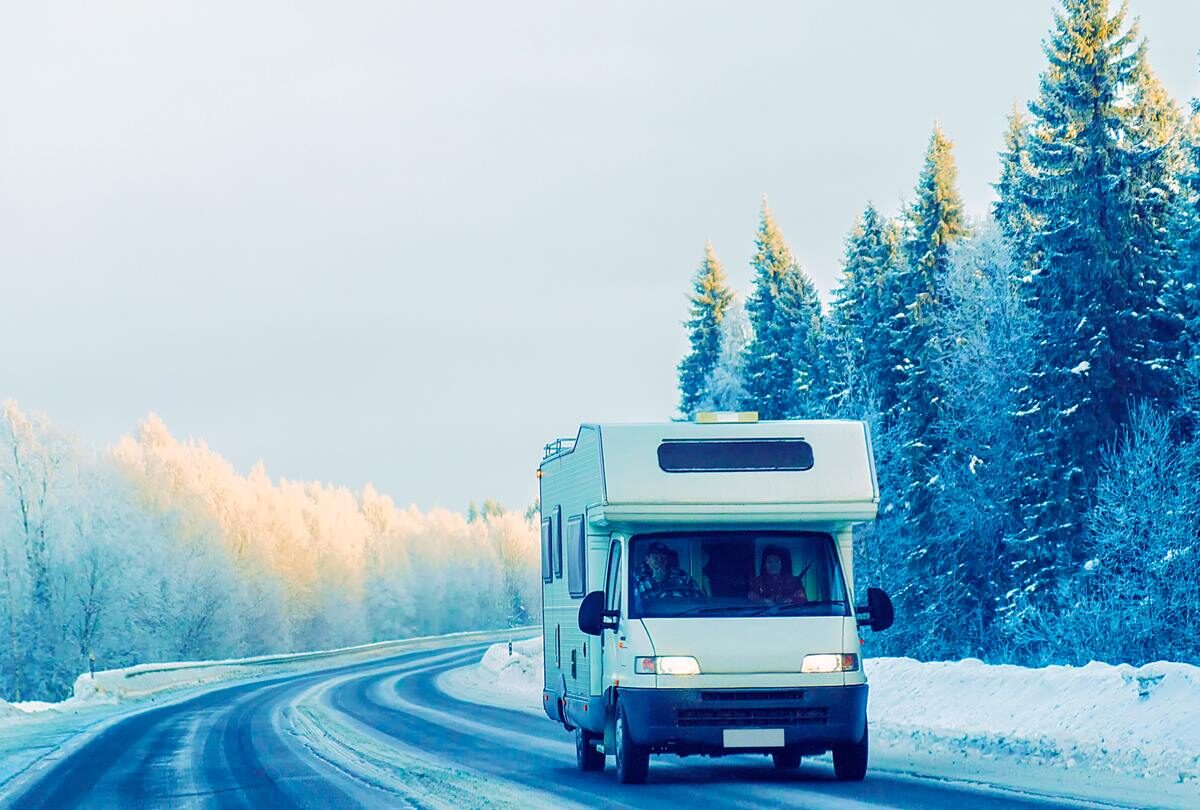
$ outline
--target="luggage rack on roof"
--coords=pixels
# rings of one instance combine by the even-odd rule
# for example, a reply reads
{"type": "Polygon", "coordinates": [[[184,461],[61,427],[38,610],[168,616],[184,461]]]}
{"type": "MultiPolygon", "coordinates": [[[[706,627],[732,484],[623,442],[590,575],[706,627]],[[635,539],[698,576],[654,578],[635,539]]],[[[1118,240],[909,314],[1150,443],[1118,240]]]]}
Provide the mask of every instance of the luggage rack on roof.
{"type": "Polygon", "coordinates": [[[576,442],[576,437],[571,437],[567,438],[558,438],[544,446],[543,461],[553,456],[573,450],[576,442]]]}

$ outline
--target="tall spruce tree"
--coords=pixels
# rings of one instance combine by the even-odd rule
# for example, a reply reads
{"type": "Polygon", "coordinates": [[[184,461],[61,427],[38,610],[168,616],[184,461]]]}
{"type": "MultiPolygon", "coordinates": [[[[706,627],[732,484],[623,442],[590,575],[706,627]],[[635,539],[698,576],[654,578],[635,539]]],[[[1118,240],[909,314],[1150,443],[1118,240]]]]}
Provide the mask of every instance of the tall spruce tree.
{"type": "Polygon", "coordinates": [[[935,465],[942,448],[934,428],[945,390],[934,369],[948,351],[942,321],[945,304],[944,283],[948,272],[951,245],[968,233],[962,203],[955,186],[956,174],[951,142],[935,127],[916,189],[916,198],[905,214],[907,227],[903,264],[896,278],[897,291],[904,308],[893,318],[892,345],[899,362],[896,401],[890,418],[905,438],[901,454],[906,485],[901,496],[905,505],[904,524],[915,537],[927,532],[930,506],[938,488],[935,465]]]}
{"type": "Polygon", "coordinates": [[[1144,52],[1133,47],[1137,29],[1126,26],[1124,7],[1110,17],[1107,0],[1065,0],[1044,49],[1049,61],[1037,98],[1030,104],[1032,137],[1028,141],[1032,179],[1024,196],[1037,226],[1029,242],[1036,260],[1026,292],[1036,320],[1034,358],[1013,427],[1029,437],[1019,462],[1024,483],[1017,502],[1023,526],[1013,547],[1014,563],[1024,575],[1024,593],[1054,609],[1067,594],[1056,586],[1063,571],[1082,562],[1085,554],[1082,518],[1092,498],[1103,447],[1113,440],[1134,399],[1168,403],[1172,395],[1172,368],[1158,354],[1152,313],[1161,292],[1161,267],[1154,267],[1164,234],[1136,226],[1139,208],[1154,191],[1143,181],[1161,153],[1141,142],[1130,121],[1136,116],[1130,101],[1144,65],[1144,52]]]}
{"type": "Polygon", "coordinates": [[[890,338],[889,317],[895,313],[884,310],[888,299],[885,293],[895,282],[898,260],[898,241],[895,227],[870,203],[857,220],[846,242],[842,276],[834,292],[827,330],[828,346],[825,352],[833,368],[829,393],[833,413],[862,418],[867,401],[886,408],[894,405],[896,397],[884,398],[896,389],[895,369],[898,364],[890,338]]]}
{"type": "Polygon", "coordinates": [[[1200,363],[1200,98],[1192,101],[1193,114],[1184,131],[1183,143],[1186,160],[1181,176],[1172,224],[1172,241],[1176,264],[1175,293],[1178,311],[1184,326],[1183,356],[1187,362],[1200,363]]]}
{"type": "Polygon", "coordinates": [[[821,364],[818,354],[821,317],[820,301],[814,285],[794,259],[764,200],[756,240],[756,251],[751,262],[754,273],[754,289],[746,305],[754,334],[746,350],[745,367],[747,397],[746,407],[757,410],[763,419],[782,419],[819,413],[823,396],[818,390],[821,364]]]}
{"type": "Polygon", "coordinates": [[[692,418],[701,403],[711,398],[710,384],[712,374],[721,358],[723,322],[734,296],[726,281],[725,273],[710,243],[706,241],[703,259],[695,274],[690,302],[690,316],[686,324],[691,349],[678,366],[681,401],[680,410],[686,418],[692,418]]]}
{"type": "Polygon", "coordinates": [[[993,185],[998,197],[992,208],[993,218],[1005,238],[1009,241],[1022,269],[1035,262],[1030,250],[1030,239],[1037,225],[1026,199],[1033,172],[1030,166],[1028,140],[1030,135],[1028,118],[1015,105],[1008,118],[1008,125],[1004,135],[1004,150],[1000,152],[1001,172],[999,181],[993,185]]]}
{"type": "MultiPolygon", "coordinates": [[[[1189,161],[1185,146],[1186,118],[1149,67],[1146,47],[1143,42],[1138,49],[1127,125],[1135,162],[1131,173],[1132,221],[1129,249],[1133,271],[1131,275],[1141,287],[1137,297],[1145,308],[1140,314],[1145,323],[1145,343],[1139,358],[1143,363],[1167,369],[1172,378],[1176,378],[1182,353],[1182,333],[1179,306],[1181,299],[1174,292],[1177,251],[1171,232],[1176,205],[1189,161]]],[[[1175,394],[1173,385],[1167,395],[1169,404],[1175,394]]]]}
{"type": "Polygon", "coordinates": [[[1177,314],[1182,330],[1180,348],[1184,402],[1185,430],[1191,433],[1196,441],[1200,441],[1200,98],[1192,101],[1192,114],[1183,139],[1187,161],[1182,175],[1172,220],[1172,245],[1176,263],[1171,291],[1171,310],[1177,314]]]}

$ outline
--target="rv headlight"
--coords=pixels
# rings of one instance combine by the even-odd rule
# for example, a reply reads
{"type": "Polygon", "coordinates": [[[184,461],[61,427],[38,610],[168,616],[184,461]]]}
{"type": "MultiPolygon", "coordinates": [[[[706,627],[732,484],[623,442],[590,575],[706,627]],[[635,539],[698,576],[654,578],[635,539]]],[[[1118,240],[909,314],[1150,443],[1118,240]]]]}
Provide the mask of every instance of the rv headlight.
{"type": "Polygon", "coordinates": [[[684,675],[695,675],[700,673],[700,668],[696,658],[689,656],[660,656],[656,657],[635,657],[635,672],[639,674],[684,675]]]}
{"type": "Polygon", "coordinates": [[[802,662],[801,671],[805,673],[830,673],[848,671],[856,671],[858,667],[858,656],[854,654],[811,654],[805,656],[802,662]]]}

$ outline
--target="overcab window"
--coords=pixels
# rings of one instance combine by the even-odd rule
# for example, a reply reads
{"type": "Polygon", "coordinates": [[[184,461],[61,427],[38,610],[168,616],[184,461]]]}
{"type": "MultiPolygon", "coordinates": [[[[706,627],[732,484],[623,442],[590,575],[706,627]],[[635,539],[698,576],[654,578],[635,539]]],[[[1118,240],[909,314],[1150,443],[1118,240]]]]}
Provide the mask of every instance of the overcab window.
{"type": "Polygon", "coordinates": [[[658,448],[659,468],[668,473],[759,471],[805,471],[814,467],[812,446],[802,439],[732,439],[710,440],[668,440],[663,441],[658,448]]]}

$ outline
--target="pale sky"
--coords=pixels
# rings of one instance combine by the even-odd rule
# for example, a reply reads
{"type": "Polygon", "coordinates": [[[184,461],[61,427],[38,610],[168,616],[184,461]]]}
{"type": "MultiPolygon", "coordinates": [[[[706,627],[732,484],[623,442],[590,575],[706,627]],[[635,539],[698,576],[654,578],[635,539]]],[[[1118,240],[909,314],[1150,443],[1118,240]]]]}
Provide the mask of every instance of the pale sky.
{"type": "MultiPolygon", "coordinates": [[[[243,471],[262,458],[272,476],[376,486],[403,503],[464,509],[468,500],[494,496],[515,509],[532,501],[541,444],[588,421],[663,420],[674,414],[690,279],[709,237],[736,287],[746,290],[759,202],[765,194],[790,245],[824,293],[835,284],[844,237],[868,199],[893,213],[913,187],[934,120],[955,140],[962,195],[976,215],[987,211],[1007,112],[1034,94],[1054,5],[1050,2],[506,3],[325,2],[68,3],[3,1],[0,30],[0,393],[97,445],[110,444],[154,410],[176,435],[202,437],[243,471]]],[[[1180,102],[1199,93],[1200,2],[1131,0],[1159,77],[1180,102]]]]}

